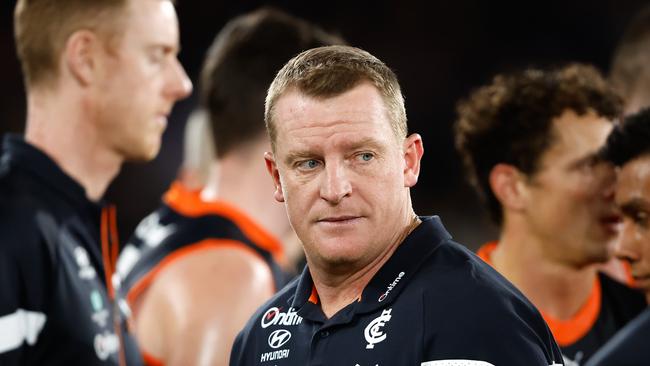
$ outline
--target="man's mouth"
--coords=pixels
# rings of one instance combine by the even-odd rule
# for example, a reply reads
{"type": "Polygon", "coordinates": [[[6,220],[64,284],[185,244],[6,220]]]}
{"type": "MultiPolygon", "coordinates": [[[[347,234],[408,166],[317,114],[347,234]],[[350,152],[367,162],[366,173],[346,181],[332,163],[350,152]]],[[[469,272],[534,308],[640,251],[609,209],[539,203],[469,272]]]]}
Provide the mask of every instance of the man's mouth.
{"type": "Polygon", "coordinates": [[[336,216],[329,216],[318,219],[317,222],[329,225],[342,225],[351,224],[355,222],[361,218],[360,216],[352,215],[338,215],[336,216]]]}
{"type": "Polygon", "coordinates": [[[600,224],[605,228],[611,233],[615,234],[619,232],[619,227],[622,221],[622,217],[620,215],[616,214],[608,214],[610,215],[601,216],[599,220],[600,224]]]}
{"type": "Polygon", "coordinates": [[[634,281],[634,286],[638,288],[644,289],[650,289],[650,274],[642,275],[634,275],[633,273],[632,277],[634,281]]]}

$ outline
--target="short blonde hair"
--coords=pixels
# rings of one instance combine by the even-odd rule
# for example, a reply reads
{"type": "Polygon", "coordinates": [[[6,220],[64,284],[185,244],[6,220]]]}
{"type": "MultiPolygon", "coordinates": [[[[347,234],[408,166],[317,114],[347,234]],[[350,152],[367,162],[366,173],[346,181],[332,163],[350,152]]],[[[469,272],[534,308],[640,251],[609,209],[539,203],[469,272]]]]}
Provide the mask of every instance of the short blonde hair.
{"type": "Polygon", "coordinates": [[[266,98],[265,111],[265,121],[274,151],[277,132],[273,118],[274,107],[281,95],[291,88],[295,88],[311,97],[324,98],[334,97],[352,89],[363,81],[369,81],[378,89],[386,106],[391,126],[397,138],[405,138],[407,134],[407,120],[402,93],[396,76],[393,71],[381,61],[366,51],[348,46],[335,45],[310,49],[299,54],[289,61],[278,73],[271,85],[266,98]]]}
{"type": "Polygon", "coordinates": [[[124,12],[129,0],[18,0],[14,14],[14,22],[15,42],[27,88],[39,84],[47,84],[55,81],[58,75],[59,58],[69,36],[78,30],[86,29],[111,36],[117,33],[119,19],[124,17],[117,13],[124,12]]]}

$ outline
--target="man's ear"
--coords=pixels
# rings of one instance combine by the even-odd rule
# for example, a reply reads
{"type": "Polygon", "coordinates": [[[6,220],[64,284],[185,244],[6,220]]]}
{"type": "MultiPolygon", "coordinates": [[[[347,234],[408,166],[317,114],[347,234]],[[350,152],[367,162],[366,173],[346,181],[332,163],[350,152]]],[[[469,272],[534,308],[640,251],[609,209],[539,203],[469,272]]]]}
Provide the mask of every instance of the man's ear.
{"type": "Polygon", "coordinates": [[[423,142],[421,136],[418,134],[412,134],[404,140],[404,148],[403,146],[405,164],[404,169],[404,187],[412,187],[417,183],[420,170],[421,159],[423,155],[423,142]]]}
{"type": "Polygon", "coordinates": [[[97,60],[98,54],[103,46],[100,40],[96,34],[88,30],[78,30],[69,37],[66,42],[62,57],[62,65],[66,70],[77,82],[83,86],[90,84],[94,80],[98,65],[97,60]]]}
{"type": "Polygon", "coordinates": [[[527,193],[525,181],[525,175],[515,167],[509,164],[500,163],[494,166],[491,171],[489,177],[490,188],[504,209],[519,211],[523,210],[526,206],[526,201],[527,193]]]}
{"type": "Polygon", "coordinates": [[[264,157],[267,169],[273,180],[275,187],[274,198],[279,202],[284,202],[285,200],[283,192],[280,178],[279,173],[275,159],[271,152],[265,152],[264,157]]]}

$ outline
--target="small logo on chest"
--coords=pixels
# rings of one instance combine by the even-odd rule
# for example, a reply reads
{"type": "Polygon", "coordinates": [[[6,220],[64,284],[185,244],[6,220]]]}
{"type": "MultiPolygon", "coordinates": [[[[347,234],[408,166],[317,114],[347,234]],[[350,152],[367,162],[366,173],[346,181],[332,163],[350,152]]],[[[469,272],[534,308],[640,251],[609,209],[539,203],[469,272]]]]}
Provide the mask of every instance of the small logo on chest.
{"type": "Polygon", "coordinates": [[[75,259],[79,268],[78,274],[79,278],[86,280],[91,280],[96,277],[96,273],[90,262],[89,256],[86,250],[82,246],[77,246],[74,250],[75,259]]]}
{"type": "Polygon", "coordinates": [[[276,349],[288,342],[291,337],[291,333],[288,331],[284,329],[280,329],[271,333],[268,339],[268,343],[270,347],[276,349]]]}
{"type": "Polygon", "coordinates": [[[368,344],[366,345],[366,349],[374,349],[375,344],[379,343],[385,340],[388,335],[382,330],[386,324],[392,318],[391,313],[392,309],[387,309],[382,311],[382,314],[370,322],[364,331],[365,340],[368,344]]]}

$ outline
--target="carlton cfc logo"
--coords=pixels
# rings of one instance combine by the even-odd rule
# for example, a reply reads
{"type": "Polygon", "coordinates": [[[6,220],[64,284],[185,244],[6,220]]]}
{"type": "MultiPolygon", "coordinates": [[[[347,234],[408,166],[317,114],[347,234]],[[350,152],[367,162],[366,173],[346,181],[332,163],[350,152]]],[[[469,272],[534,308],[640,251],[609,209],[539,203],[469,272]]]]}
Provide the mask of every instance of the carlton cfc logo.
{"type": "Polygon", "coordinates": [[[276,349],[287,343],[291,337],[291,333],[288,331],[284,329],[280,329],[275,331],[271,333],[268,339],[268,343],[270,347],[276,349]]]}
{"type": "Polygon", "coordinates": [[[364,332],[365,339],[368,343],[365,349],[373,349],[375,344],[379,343],[386,339],[387,336],[382,329],[391,318],[391,313],[392,309],[382,310],[382,314],[369,323],[364,332]]]}

